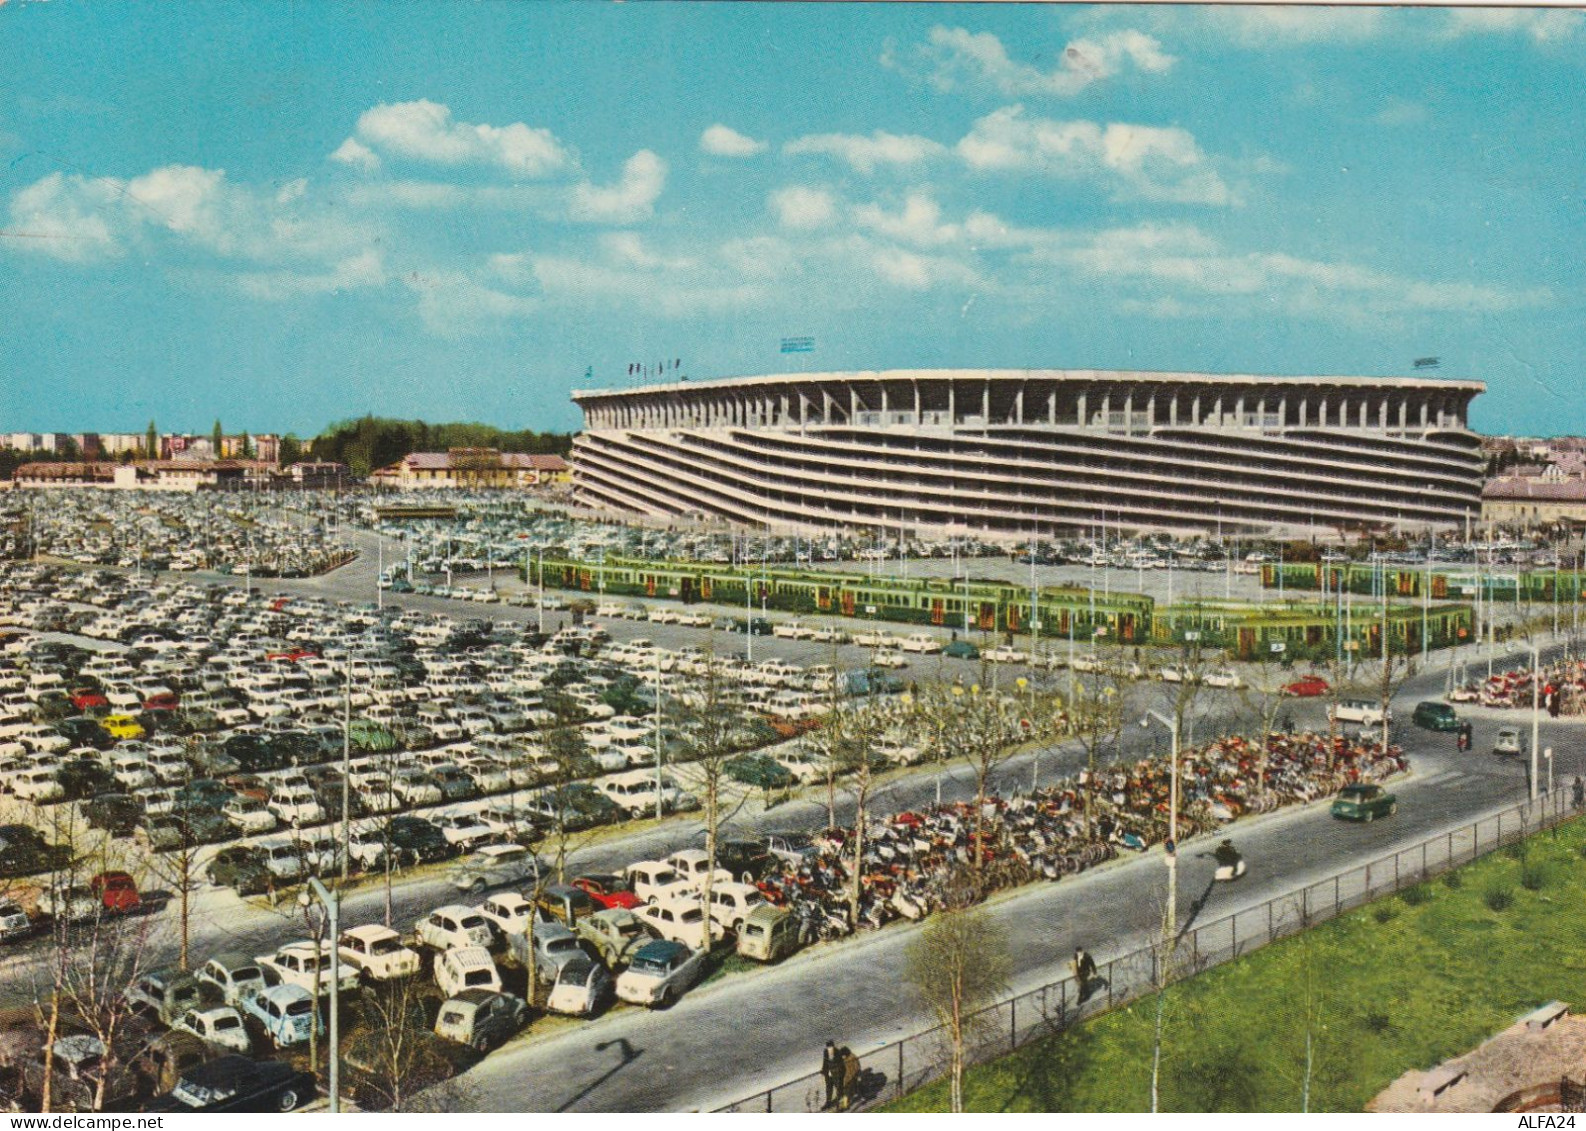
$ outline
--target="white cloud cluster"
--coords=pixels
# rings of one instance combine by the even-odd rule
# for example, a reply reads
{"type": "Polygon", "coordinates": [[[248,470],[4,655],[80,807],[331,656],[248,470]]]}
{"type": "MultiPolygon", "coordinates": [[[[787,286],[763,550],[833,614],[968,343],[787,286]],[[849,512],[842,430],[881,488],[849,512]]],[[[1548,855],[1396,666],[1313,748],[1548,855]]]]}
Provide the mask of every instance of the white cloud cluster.
{"type": "Polygon", "coordinates": [[[1094,37],[1075,39],[1067,44],[1053,69],[1047,70],[1011,58],[998,36],[988,32],[975,33],[959,27],[935,26],[929,33],[928,42],[917,46],[909,62],[901,62],[892,50],[882,54],[882,64],[920,76],[941,91],[986,87],[1011,97],[1048,96],[1069,97],[1096,82],[1111,79],[1127,67],[1155,75],[1170,70],[1176,61],[1154,37],[1133,29],[1114,30],[1094,37]]]}
{"type": "Polygon", "coordinates": [[[1539,46],[1557,44],[1576,39],[1586,28],[1586,13],[1569,9],[1545,9],[1512,7],[1494,8],[1454,7],[1447,10],[1447,36],[1454,37],[1475,34],[1500,34],[1523,35],[1539,46]]]}
{"type": "Polygon", "coordinates": [[[477,164],[498,167],[516,176],[535,179],[561,174],[577,167],[576,157],[548,130],[516,122],[502,127],[454,121],[449,107],[426,99],[379,105],[364,112],[358,120],[355,136],[347,140],[331,155],[334,160],[366,169],[378,168],[381,154],[443,165],[477,164]]]}
{"type": "Polygon", "coordinates": [[[1062,121],[1025,116],[1021,105],[1000,109],[978,120],[957,146],[957,154],[975,170],[1043,174],[1072,179],[1096,177],[1112,181],[1116,196],[1168,202],[1219,205],[1236,203],[1234,195],[1189,133],[1182,129],[1080,120],[1062,121]]]}
{"type": "Polygon", "coordinates": [[[947,148],[934,140],[916,135],[898,135],[878,130],[867,136],[833,133],[803,136],[784,143],[783,152],[790,155],[820,154],[835,157],[861,173],[870,174],[879,166],[913,166],[946,154],[947,148]]]}
{"type": "Polygon", "coordinates": [[[834,196],[828,190],[803,186],[789,186],[773,192],[768,199],[768,206],[780,225],[785,228],[808,230],[822,227],[832,222],[837,211],[834,196]]]}
{"type": "Polygon", "coordinates": [[[569,203],[569,217],[578,221],[614,224],[630,224],[649,217],[653,212],[653,206],[664,188],[668,170],[665,162],[651,150],[640,150],[627,160],[618,181],[610,186],[597,186],[587,183],[576,186],[569,203]]]}
{"type": "Polygon", "coordinates": [[[751,157],[765,152],[769,147],[767,142],[751,138],[718,122],[702,132],[699,144],[702,151],[713,156],[740,158],[751,157]]]}

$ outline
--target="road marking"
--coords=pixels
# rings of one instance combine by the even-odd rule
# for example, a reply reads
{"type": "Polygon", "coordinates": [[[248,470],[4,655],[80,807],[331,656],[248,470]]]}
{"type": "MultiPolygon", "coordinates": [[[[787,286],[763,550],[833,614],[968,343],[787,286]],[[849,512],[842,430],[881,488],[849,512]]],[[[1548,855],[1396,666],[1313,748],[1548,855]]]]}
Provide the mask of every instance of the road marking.
{"type": "Polygon", "coordinates": [[[1419,785],[1430,786],[1449,782],[1451,780],[1460,780],[1469,776],[1463,770],[1447,770],[1420,781],[1419,785]]]}

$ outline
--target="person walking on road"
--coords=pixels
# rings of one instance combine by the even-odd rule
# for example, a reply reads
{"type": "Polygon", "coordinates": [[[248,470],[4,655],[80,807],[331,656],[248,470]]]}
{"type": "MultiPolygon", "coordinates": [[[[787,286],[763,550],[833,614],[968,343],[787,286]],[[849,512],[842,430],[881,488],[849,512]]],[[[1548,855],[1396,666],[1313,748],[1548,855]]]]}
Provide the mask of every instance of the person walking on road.
{"type": "Polygon", "coordinates": [[[1072,967],[1077,986],[1079,1003],[1083,1003],[1089,998],[1091,984],[1097,975],[1097,967],[1095,962],[1084,948],[1076,947],[1072,967]]]}
{"type": "Polygon", "coordinates": [[[821,1073],[825,1088],[825,1095],[823,1110],[831,1108],[836,1101],[841,1088],[843,1069],[837,1046],[830,1040],[826,1043],[823,1053],[821,1073]]]}

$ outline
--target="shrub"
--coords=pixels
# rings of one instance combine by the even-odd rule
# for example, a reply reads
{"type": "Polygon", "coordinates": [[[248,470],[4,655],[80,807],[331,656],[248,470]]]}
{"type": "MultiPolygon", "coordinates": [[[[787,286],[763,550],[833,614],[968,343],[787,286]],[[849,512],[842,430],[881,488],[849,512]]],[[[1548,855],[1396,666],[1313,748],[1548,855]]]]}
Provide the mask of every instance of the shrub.
{"type": "Polygon", "coordinates": [[[1407,906],[1420,906],[1432,900],[1434,894],[1428,884],[1422,883],[1405,890],[1400,897],[1407,906]]]}
{"type": "Polygon", "coordinates": [[[1390,1017],[1385,1013],[1372,1011],[1366,1013],[1363,1018],[1364,1027],[1372,1033],[1383,1034],[1390,1032],[1393,1027],[1390,1017]]]}
{"type": "Polygon", "coordinates": [[[1543,863],[1539,861],[1527,861],[1522,863],[1520,880],[1521,884],[1526,890],[1534,892],[1540,890],[1547,885],[1550,877],[1550,869],[1543,863]]]}
{"type": "Polygon", "coordinates": [[[1527,847],[1526,843],[1522,841],[1508,846],[1503,849],[1503,853],[1507,858],[1520,861],[1525,861],[1527,854],[1527,847]]]}
{"type": "Polygon", "coordinates": [[[1386,924],[1395,918],[1398,914],[1397,909],[1390,905],[1385,903],[1374,908],[1372,913],[1375,920],[1378,924],[1386,924]]]}
{"type": "Polygon", "coordinates": [[[1495,912],[1501,912],[1512,906],[1513,898],[1512,889],[1494,886],[1487,889],[1483,896],[1483,901],[1488,908],[1495,912]]]}
{"type": "Polygon", "coordinates": [[[1453,891],[1461,888],[1463,883],[1463,878],[1460,872],[1456,871],[1450,871],[1443,876],[1442,881],[1445,886],[1453,891]]]}

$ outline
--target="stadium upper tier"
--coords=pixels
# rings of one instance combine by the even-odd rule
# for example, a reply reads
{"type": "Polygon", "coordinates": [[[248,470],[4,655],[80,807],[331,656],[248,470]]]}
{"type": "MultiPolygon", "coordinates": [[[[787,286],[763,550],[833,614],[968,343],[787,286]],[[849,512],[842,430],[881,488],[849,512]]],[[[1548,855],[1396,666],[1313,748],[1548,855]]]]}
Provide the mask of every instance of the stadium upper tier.
{"type": "Polygon", "coordinates": [[[1449,526],[1478,518],[1483,467],[1478,437],[1468,429],[1468,404],[1486,388],[1481,382],[1362,377],[1287,377],[1062,370],[900,370],[879,372],[788,374],[573,393],[586,421],[573,449],[575,496],[588,506],[657,515],[719,517],[742,523],[792,528],[901,527],[924,534],[972,531],[1011,539],[1101,526],[1186,531],[1449,526]]]}

